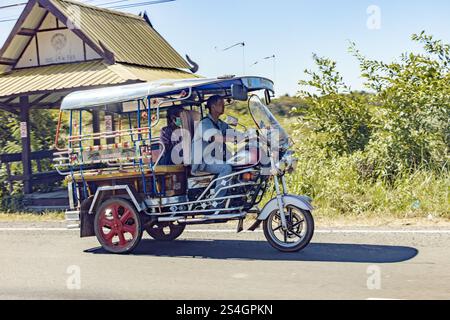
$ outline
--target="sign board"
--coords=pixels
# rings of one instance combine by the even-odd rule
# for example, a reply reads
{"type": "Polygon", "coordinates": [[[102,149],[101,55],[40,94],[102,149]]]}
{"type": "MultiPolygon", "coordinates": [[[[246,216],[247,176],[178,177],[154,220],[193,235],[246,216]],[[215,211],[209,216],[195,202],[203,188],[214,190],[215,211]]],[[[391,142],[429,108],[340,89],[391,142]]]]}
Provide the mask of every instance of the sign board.
{"type": "Polygon", "coordinates": [[[84,61],[84,50],[83,41],[70,30],[60,30],[48,32],[42,32],[38,33],[39,53],[41,65],[46,65],[60,63],[67,63],[80,61],[84,61]]]}
{"type": "Polygon", "coordinates": [[[110,115],[105,115],[105,131],[108,132],[112,132],[113,130],[113,123],[112,116],[110,115]]]}
{"type": "Polygon", "coordinates": [[[26,138],[28,137],[27,122],[21,122],[20,125],[20,130],[21,138],[26,138]]]}

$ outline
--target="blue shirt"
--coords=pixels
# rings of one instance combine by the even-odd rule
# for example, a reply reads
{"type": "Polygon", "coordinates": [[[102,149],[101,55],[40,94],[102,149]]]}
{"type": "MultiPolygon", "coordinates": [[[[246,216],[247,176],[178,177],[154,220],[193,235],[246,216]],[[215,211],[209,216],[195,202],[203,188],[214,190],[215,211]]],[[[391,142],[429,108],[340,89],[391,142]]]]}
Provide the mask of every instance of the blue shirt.
{"type": "Polygon", "coordinates": [[[221,142],[212,141],[212,137],[219,134],[226,138],[227,132],[231,127],[226,123],[219,119],[217,122],[209,115],[201,121],[196,127],[193,139],[192,150],[192,171],[195,172],[205,170],[206,164],[213,164],[210,162],[215,161],[215,163],[223,163],[224,155],[226,151],[226,146],[221,142]]]}

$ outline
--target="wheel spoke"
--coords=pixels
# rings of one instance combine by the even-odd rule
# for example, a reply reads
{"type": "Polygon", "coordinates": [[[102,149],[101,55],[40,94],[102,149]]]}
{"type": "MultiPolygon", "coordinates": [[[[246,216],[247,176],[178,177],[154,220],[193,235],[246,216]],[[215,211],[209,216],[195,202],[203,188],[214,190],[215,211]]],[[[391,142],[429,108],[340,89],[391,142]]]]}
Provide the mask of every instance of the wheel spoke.
{"type": "Polygon", "coordinates": [[[111,212],[113,216],[114,220],[120,220],[118,214],[119,207],[118,205],[114,205],[110,207],[111,211],[111,212]]]}
{"type": "Polygon", "coordinates": [[[124,233],[128,233],[127,232],[133,235],[133,237],[135,236],[136,228],[136,226],[134,225],[124,225],[122,229],[124,233]]]}
{"type": "Polygon", "coordinates": [[[304,237],[294,231],[290,230],[288,231],[293,234],[299,238],[300,239],[302,239],[304,237]]]}
{"type": "Polygon", "coordinates": [[[126,208],[124,213],[120,219],[120,220],[124,225],[132,216],[132,214],[130,210],[127,209],[126,208]]]}
{"type": "Polygon", "coordinates": [[[111,228],[112,228],[112,227],[114,223],[114,221],[112,220],[110,220],[105,217],[103,217],[100,221],[101,228],[102,227],[106,227],[104,226],[111,228]]]}
{"type": "Polygon", "coordinates": [[[123,231],[119,231],[118,234],[119,240],[119,244],[122,246],[126,245],[127,243],[126,239],[125,239],[123,231]]]}
{"type": "Polygon", "coordinates": [[[293,230],[295,228],[304,222],[306,220],[302,220],[298,222],[292,226],[293,230]]]}
{"type": "Polygon", "coordinates": [[[104,239],[109,242],[112,243],[112,240],[115,235],[116,235],[116,232],[115,232],[111,230],[108,234],[104,234],[104,239]]]}
{"type": "Polygon", "coordinates": [[[280,225],[276,228],[271,230],[275,231],[274,232],[282,228],[282,225],[280,225]]]}

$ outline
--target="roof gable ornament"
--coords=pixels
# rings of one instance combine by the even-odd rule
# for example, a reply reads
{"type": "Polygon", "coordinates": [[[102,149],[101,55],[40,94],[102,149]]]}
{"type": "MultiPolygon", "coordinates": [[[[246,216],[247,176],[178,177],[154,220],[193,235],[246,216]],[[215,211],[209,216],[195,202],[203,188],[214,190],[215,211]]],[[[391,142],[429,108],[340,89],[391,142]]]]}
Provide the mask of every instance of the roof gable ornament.
{"type": "Polygon", "coordinates": [[[153,28],[153,24],[152,24],[150,19],[146,11],[139,13],[139,16],[144,18],[144,19],[151,28],[153,28]]]}
{"type": "Polygon", "coordinates": [[[199,65],[194,61],[191,59],[189,55],[186,55],[186,58],[189,63],[192,67],[190,69],[191,72],[195,74],[196,73],[197,73],[199,69],[199,65]]]}

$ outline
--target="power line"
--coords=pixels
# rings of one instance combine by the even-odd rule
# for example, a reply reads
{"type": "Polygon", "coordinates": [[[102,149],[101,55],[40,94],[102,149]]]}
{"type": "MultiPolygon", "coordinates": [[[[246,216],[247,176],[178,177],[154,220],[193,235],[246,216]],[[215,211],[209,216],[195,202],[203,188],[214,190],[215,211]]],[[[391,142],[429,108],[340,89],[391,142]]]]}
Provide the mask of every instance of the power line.
{"type": "Polygon", "coordinates": [[[24,6],[28,3],[24,2],[26,3],[19,3],[7,5],[0,6],[0,10],[5,9],[16,7],[23,6],[24,6]]]}
{"type": "Polygon", "coordinates": [[[6,19],[0,20],[0,23],[4,22],[8,22],[15,21],[19,18],[12,18],[8,19],[4,18],[6,19]]]}
{"type": "MultiPolygon", "coordinates": [[[[98,6],[102,6],[106,5],[115,4],[126,2],[129,2],[129,0],[119,0],[117,1],[117,0],[115,1],[103,3],[95,4],[92,5],[98,6]]],[[[95,1],[97,0],[90,0],[90,2],[95,1]]]]}
{"type": "MultiPolygon", "coordinates": [[[[177,0],[156,0],[144,2],[133,4],[122,5],[116,6],[109,6],[107,5],[117,4],[125,2],[127,2],[130,0],[116,0],[118,1],[114,1],[105,3],[97,4],[98,7],[106,6],[105,9],[123,9],[132,8],[150,5],[162,3],[173,2],[177,0]]],[[[15,21],[19,18],[18,17],[14,18],[15,17],[3,17],[5,18],[0,18],[0,23],[15,21]]],[[[92,2],[96,0],[88,0],[84,3],[92,2]]]]}
{"type": "Polygon", "coordinates": [[[138,7],[150,5],[162,3],[173,2],[177,0],[156,0],[152,1],[144,2],[133,4],[119,6],[115,6],[109,7],[107,8],[114,9],[121,9],[138,7]]]}

